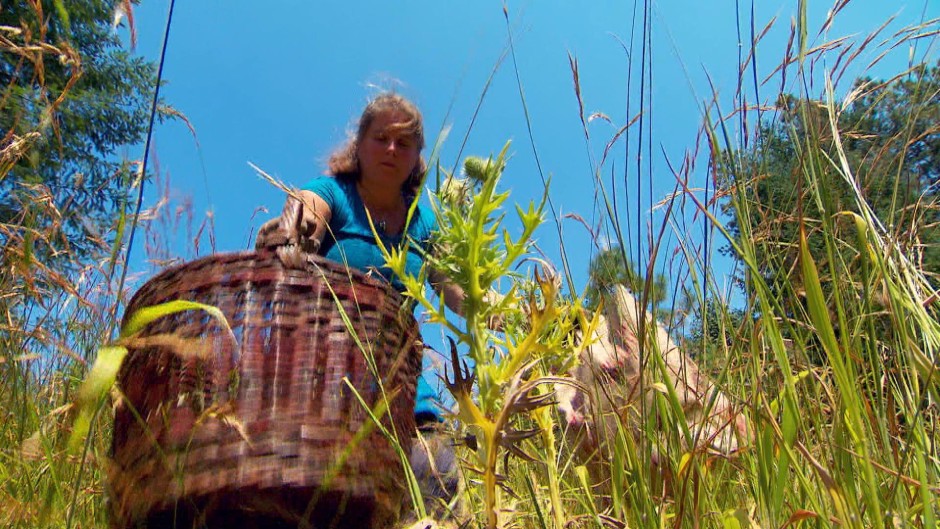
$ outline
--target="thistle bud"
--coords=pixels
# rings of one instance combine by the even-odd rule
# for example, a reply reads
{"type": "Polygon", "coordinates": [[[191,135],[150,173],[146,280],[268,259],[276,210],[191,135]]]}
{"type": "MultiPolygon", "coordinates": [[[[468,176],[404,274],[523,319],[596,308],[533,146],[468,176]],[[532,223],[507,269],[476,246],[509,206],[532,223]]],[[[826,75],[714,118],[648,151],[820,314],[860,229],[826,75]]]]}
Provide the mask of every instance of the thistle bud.
{"type": "Polygon", "coordinates": [[[489,160],[484,160],[483,158],[472,156],[468,156],[464,162],[464,172],[467,177],[479,183],[483,183],[487,180],[491,165],[489,160]]]}
{"type": "Polygon", "coordinates": [[[445,203],[450,205],[455,206],[468,201],[469,195],[469,184],[466,179],[458,178],[449,175],[441,184],[439,192],[440,199],[445,203]]]}

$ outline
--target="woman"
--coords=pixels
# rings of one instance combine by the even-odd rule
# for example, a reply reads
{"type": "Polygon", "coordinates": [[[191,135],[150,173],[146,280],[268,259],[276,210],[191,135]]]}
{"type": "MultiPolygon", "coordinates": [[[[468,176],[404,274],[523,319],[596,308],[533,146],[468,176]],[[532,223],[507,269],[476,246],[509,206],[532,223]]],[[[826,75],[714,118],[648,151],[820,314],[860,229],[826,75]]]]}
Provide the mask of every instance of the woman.
{"type": "MultiPolygon", "coordinates": [[[[420,191],[426,166],[420,155],[424,142],[422,116],[415,105],[399,94],[385,93],[370,101],[360,117],[357,134],[330,156],[328,163],[328,176],[321,176],[308,183],[299,194],[305,206],[303,223],[313,228],[308,237],[320,245],[319,253],[333,260],[361,270],[377,272],[400,291],[404,287],[384,264],[384,258],[377,245],[367,216],[367,212],[384,244],[401,245],[406,237],[418,245],[410,245],[406,265],[407,272],[416,276],[423,263],[419,250],[430,251],[430,236],[437,228],[436,220],[428,209],[419,206],[409,225],[405,226],[408,209],[420,191]]],[[[440,274],[431,273],[432,283],[452,310],[461,314],[463,294],[459,287],[443,280],[440,274]]]]}
{"type": "MultiPolygon", "coordinates": [[[[417,275],[423,263],[422,252],[432,252],[430,240],[438,225],[432,213],[419,205],[408,223],[408,210],[420,191],[426,166],[420,154],[424,144],[422,115],[414,104],[399,94],[383,93],[368,103],[360,118],[356,135],[332,154],[328,161],[328,174],[311,180],[298,194],[301,203],[289,198],[280,219],[268,223],[260,230],[257,247],[266,247],[287,241],[296,243],[307,251],[314,251],[346,266],[381,275],[401,292],[404,286],[384,264],[384,257],[376,243],[372,225],[385,246],[399,246],[409,240],[406,269],[409,274],[417,275]]],[[[422,375],[418,379],[415,414],[418,427],[432,425],[442,421],[442,410],[434,391],[422,375]]],[[[431,282],[451,310],[462,315],[463,291],[432,270],[431,282]]],[[[443,483],[428,476],[425,493],[446,501],[456,484],[451,473],[451,483],[443,483]]],[[[443,475],[455,470],[452,451],[434,454],[436,467],[443,475]]],[[[413,465],[418,475],[430,469],[426,454],[413,454],[413,465]]]]}

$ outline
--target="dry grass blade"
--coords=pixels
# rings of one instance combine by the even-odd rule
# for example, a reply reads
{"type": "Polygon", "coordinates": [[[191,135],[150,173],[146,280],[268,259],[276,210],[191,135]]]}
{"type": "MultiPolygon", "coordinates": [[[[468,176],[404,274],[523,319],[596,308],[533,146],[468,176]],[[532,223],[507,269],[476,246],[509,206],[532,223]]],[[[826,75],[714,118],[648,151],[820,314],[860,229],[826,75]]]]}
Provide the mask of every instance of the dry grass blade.
{"type": "Polygon", "coordinates": [[[135,50],[137,43],[137,29],[135,21],[133,5],[133,0],[120,0],[114,7],[114,22],[111,24],[116,28],[121,22],[122,18],[126,17],[127,18],[130,35],[130,44],[131,50],[135,50]]]}
{"type": "Polygon", "coordinates": [[[159,105],[157,110],[160,114],[180,119],[186,126],[192,136],[198,150],[201,147],[195,127],[189,119],[183,112],[168,104],[164,103],[159,105]]]}
{"type": "Polygon", "coordinates": [[[22,136],[17,136],[10,131],[5,139],[4,145],[0,146],[0,182],[2,182],[13,167],[28,151],[34,142],[38,141],[41,136],[39,132],[29,132],[22,136]]]}
{"type": "Polygon", "coordinates": [[[568,56],[569,66],[572,76],[575,94],[578,103],[579,115],[585,135],[588,136],[587,122],[585,119],[584,105],[581,93],[581,89],[580,78],[577,59],[569,52],[568,56]]]}
{"type": "Polygon", "coordinates": [[[282,181],[270,175],[253,163],[248,161],[248,165],[257,172],[260,177],[281,191],[290,196],[297,198],[296,190],[286,184],[282,181]]]}
{"type": "Polygon", "coordinates": [[[227,401],[222,403],[215,403],[204,411],[197,419],[197,424],[209,419],[213,419],[218,420],[238,433],[240,437],[248,443],[249,447],[253,447],[246,427],[243,421],[239,420],[233,401],[227,401]]]}
{"type": "Polygon", "coordinates": [[[165,348],[181,359],[207,359],[216,349],[216,345],[212,341],[201,338],[187,338],[172,334],[157,334],[149,336],[131,336],[117,341],[115,344],[129,349],[156,347],[165,348]]]}

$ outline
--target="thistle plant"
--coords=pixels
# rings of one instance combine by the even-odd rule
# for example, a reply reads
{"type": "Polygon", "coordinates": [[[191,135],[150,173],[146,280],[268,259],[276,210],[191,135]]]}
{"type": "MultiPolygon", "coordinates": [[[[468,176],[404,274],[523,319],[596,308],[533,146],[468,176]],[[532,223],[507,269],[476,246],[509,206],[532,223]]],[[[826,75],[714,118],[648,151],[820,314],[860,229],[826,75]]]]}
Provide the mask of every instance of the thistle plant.
{"type": "MultiPolygon", "coordinates": [[[[390,267],[402,278],[407,294],[427,311],[430,322],[442,324],[450,335],[452,365],[447,374],[446,384],[458,406],[457,420],[477,437],[477,445],[466,470],[482,478],[485,525],[492,528],[498,525],[497,513],[501,510],[498,488],[507,482],[497,466],[507,452],[527,461],[537,461],[525,451],[525,443],[542,439],[553,454],[553,416],[545,406],[552,401],[551,384],[559,380],[549,375],[568,367],[575,355],[572,347],[563,345],[560,337],[571,333],[578,304],[560,300],[559,283],[546,262],[536,269],[530,288],[520,288],[523,279],[511,270],[531,249],[533,233],[544,220],[543,211],[547,193],[537,206],[531,201],[527,208],[515,207],[522,231],[515,239],[504,226],[503,206],[510,194],[496,189],[507,163],[508,142],[496,158],[467,157],[461,178],[447,173],[431,203],[440,225],[435,252],[426,257],[427,265],[419,278],[404,274],[404,250],[388,249],[387,257],[390,267]],[[442,274],[465,291],[462,325],[446,314],[443,300],[434,301],[425,287],[430,269],[442,274]],[[496,293],[497,282],[505,278],[511,285],[505,294],[496,293]],[[457,350],[464,347],[473,365],[461,361],[457,350]],[[503,322],[502,334],[491,330],[494,321],[503,322]]],[[[557,491],[552,496],[556,514],[561,512],[557,491]]]]}

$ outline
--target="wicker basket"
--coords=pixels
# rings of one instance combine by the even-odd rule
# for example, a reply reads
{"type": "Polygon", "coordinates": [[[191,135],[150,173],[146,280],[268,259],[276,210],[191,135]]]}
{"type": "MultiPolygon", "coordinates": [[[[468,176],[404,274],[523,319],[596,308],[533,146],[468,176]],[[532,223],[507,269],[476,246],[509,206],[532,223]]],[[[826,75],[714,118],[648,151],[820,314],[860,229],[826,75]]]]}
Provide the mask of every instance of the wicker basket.
{"type": "Polygon", "coordinates": [[[384,284],[319,257],[311,257],[306,270],[286,269],[273,252],[245,252],[212,256],[166,270],[148,282],[133,297],[125,314],[166,301],[184,299],[217,306],[225,315],[235,336],[205,312],[193,310],[163,317],[147,327],[132,348],[117,378],[124,397],[116,409],[110,473],[113,527],[226,526],[254,519],[276,519],[293,528],[304,520],[315,526],[373,526],[387,523],[405,504],[402,467],[398,457],[343,380],[346,376],[371,409],[380,409],[383,387],[391,409],[381,421],[387,427],[394,426],[407,455],[414,426],[414,395],[421,354],[418,330],[411,312],[402,308],[400,295],[384,284]],[[374,357],[374,372],[366,357],[374,357]]]}

